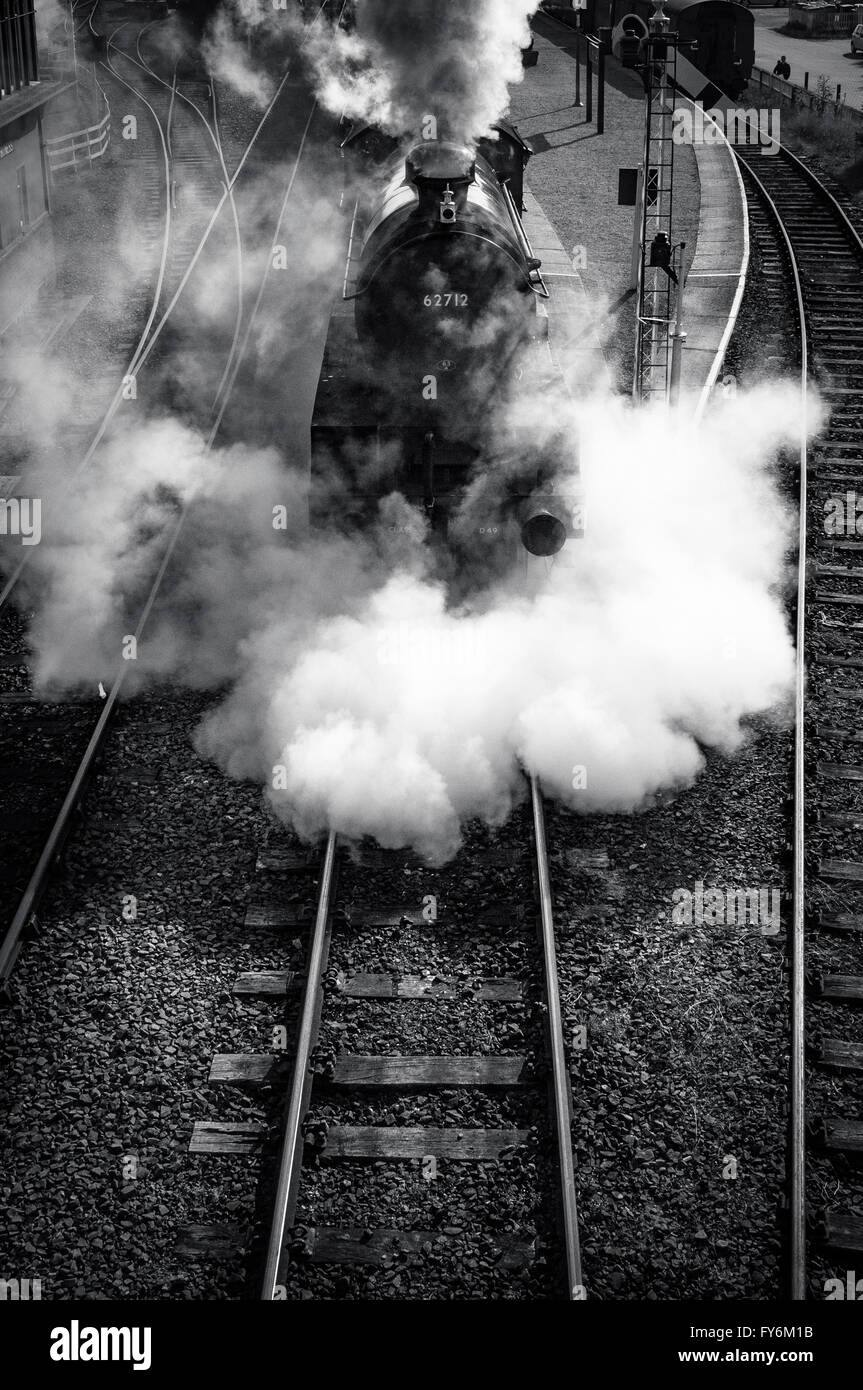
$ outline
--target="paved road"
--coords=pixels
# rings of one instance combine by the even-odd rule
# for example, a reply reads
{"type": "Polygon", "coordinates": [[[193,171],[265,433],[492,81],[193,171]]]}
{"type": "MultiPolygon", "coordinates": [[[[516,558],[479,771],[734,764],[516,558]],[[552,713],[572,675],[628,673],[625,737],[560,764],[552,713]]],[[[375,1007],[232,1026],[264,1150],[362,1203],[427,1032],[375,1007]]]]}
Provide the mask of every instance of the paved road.
{"type": "Polygon", "coordinates": [[[803,85],[803,74],[808,71],[810,89],[816,89],[819,75],[824,75],[829,81],[833,90],[840,84],[847,104],[858,108],[863,107],[863,55],[851,56],[848,35],[835,39],[810,39],[792,38],[774,31],[787,21],[786,8],[754,10],[756,64],[771,71],[781,54],[785,55],[791,68],[790,81],[803,85]]]}

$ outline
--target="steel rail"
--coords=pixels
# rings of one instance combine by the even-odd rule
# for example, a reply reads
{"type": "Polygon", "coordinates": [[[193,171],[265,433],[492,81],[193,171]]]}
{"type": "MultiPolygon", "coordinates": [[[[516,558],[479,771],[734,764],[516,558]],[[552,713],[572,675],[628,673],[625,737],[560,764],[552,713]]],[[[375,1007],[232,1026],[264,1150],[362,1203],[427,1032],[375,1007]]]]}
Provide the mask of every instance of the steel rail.
{"type": "Polygon", "coordinates": [[[109,723],[113,715],[122,679],[122,672],[114,683],[49,834],[47,840],[28,882],[11,923],[0,941],[0,986],[6,986],[16,963],[24,930],[33,913],[37,910],[47,884],[49,872],[67,837],[72,817],[85,788],[108,729],[109,723]]]}
{"type": "Polygon", "coordinates": [[[530,776],[530,783],[541,914],[541,934],[547,998],[549,1040],[551,1053],[555,1121],[564,1222],[564,1232],[569,1300],[583,1300],[585,1296],[582,1274],[571,1129],[571,1083],[565,1055],[556,954],[552,897],[547,855],[544,812],[539,781],[535,776],[530,776]]]}
{"type": "Polygon", "coordinates": [[[779,154],[814,190],[822,202],[827,203],[833,213],[842,224],[843,229],[849,237],[858,253],[863,257],[863,239],[836,198],[811,169],[792,151],[779,143],[779,154]]]}
{"type": "Polygon", "coordinates": [[[154,108],[144,95],[118,73],[111,63],[112,51],[134,63],[135,59],[115,45],[115,36],[130,21],[123,21],[107,39],[106,62],[102,65],[149,110],[154,120],[162,147],[166,185],[166,203],[161,255],[151,309],[137,347],[128,366],[126,376],[134,374],[138,355],[153,325],[162,295],[167,266],[172,228],[171,185],[171,157],[169,140],[170,118],[166,127],[154,108]]]}
{"type": "MultiPolygon", "coordinates": [[[[331,830],[327,842],[310,953],[294,1070],[281,1145],[276,1192],[261,1294],[262,1301],[277,1301],[286,1235],[295,1205],[302,1160],[301,1126],[312,1086],[311,1055],[317,1040],[322,1000],[322,981],[328,955],[337,845],[337,833],[331,830]]],[[[541,931],[553,1080],[555,1123],[560,1174],[569,1300],[584,1300],[582,1276],[571,1132],[570,1080],[565,1058],[543,806],[537,778],[530,779],[541,910],[541,931]]]]}
{"type": "MultiPolygon", "coordinates": [[[[237,260],[237,304],[231,345],[226,358],[226,364],[214,395],[212,409],[215,410],[225,387],[237,347],[242,326],[244,302],[243,247],[239,216],[233,182],[228,173],[219,131],[215,83],[211,78],[210,90],[213,119],[211,123],[195,101],[182,92],[176,84],[176,64],[172,85],[165,81],[145,59],[140,46],[142,38],[155,23],[143,26],[136,39],[137,60],[129,54],[125,55],[158,83],[171,93],[171,104],[168,127],[170,149],[170,123],[175,97],[190,106],[204,126],[211,141],[221,169],[224,192],[217,203],[217,211],[221,210],[226,196],[232,212],[237,260]]],[[[149,355],[149,349],[137,365],[143,365],[149,355]]],[[[180,288],[185,285],[188,276],[184,276],[180,288]]],[[[176,300],[168,307],[170,312],[176,300]]],[[[172,167],[175,158],[171,153],[172,167]]],[[[209,234],[209,225],[205,234],[209,234]]],[[[171,186],[176,187],[176,180],[171,186]]]]}
{"type": "MultiPolygon", "coordinates": [[[[44,893],[51,865],[68,833],[70,821],[105,735],[108,723],[129,669],[128,664],[123,661],[113,682],[95,730],[83,755],[69,791],[59,811],[44,848],[29,880],[13,919],[0,942],[0,983],[5,983],[14,966],[24,928],[44,893]]],[[[167,539],[166,547],[135,632],[136,641],[140,640],[180,537],[190,504],[186,502],[182,508],[167,539]]],[[[227,390],[202,447],[204,454],[208,453],[215,441],[239,368],[238,360],[230,377],[227,390]]],[[[315,103],[309,116],[279,213],[275,236],[287,208],[313,115],[317,107],[315,103]]],[[[244,354],[262,299],[270,264],[268,260],[259,292],[251,311],[245,335],[239,350],[238,359],[244,354]]]]}
{"type": "Polygon", "coordinates": [[[301,1125],[307,1106],[313,1077],[310,1065],[311,1057],[317,1038],[323,994],[322,985],[329,944],[331,913],[335,878],[337,838],[336,832],[330,831],[326,847],[320,885],[316,917],[312,938],[292,1082],[282,1139],[276,1192],[261,1294],[262,1301],[276,1301],[286,1233],[295,1201],[301,1168],[301,1125]]]}
{"type": "Polygon", "coordinates": [[[237,264],[237,283],[238,287],[237,310],[231,347],[222,376],[215,392],[212,409],[215,409],[223,393],[228,377],[230,364],[236,351],[242,326],[244,303],[244,251],[238,211],[232,184],[229,180],[220,133],[216,86],[215,80],[211,79],[210,90],[213,128],[220,161],[224,176],[225,187],[234,217],[237,264]]]}
{"type": "MultiPolygon", "coordinates": [[[[202,253],[226,199],[230,195],[243,167],[290,75],[288,68],[252,136],[232,176],[228,181],[176,290],[147,341],[147,330],[142,334],[111,401],[81,462],[70,473],[68,482],[72,483],[89,464],[106,433],[123,400],[124,385],[127,377],[138,372],[148,359],[180,297],[202,253]]],[[[27,549],[0,591],[0,611],[5,606],[33,554],[32,549],[27,549]]],[[[106,70],[117,76],[107,64],[102,63],[106,70]]],[[[126,54],[130,61],[136,61],[126,54]]]]}
{"type": "MultiPolygon", "coordinates": [[[[240,350],[231,365],[231,370],[224,374],[221,401],[210,438],[211,442],[219,428],[226,408],[231,395],[239,368],[244,359],[252,329],[259,311],[272,265],[272,258],[268,255],[259,289],[243,337],[240,350]]],[[[294,164],[280,208],[273,237],[273,245],[277,240],[299,168],[302,155],[318,105],[315,99],[304,128],[294,164]]],[[[215,401],[219,403],[218,393],[215,401]]]]}
{"type": "MultiPolygon", "coordinates": [[[[169,243],[171,207],[170,186],[170,164],[164,132],[157,114],[148,101],[110,66],[110,53],[114,36],[130,21],[125,21],[114,29],[107,39],[106,57],[109,61],[100,65],[148,107],[155,121],[162,145],[165,168],[166,188],[166,222],[159,271],[151,309],[144,327],[95,435],[81,461],[71,473],[69,479],[70,485],[89,464],[122,400],[126,380],[138,370],[140,355],[151,329],[161,296],[169,243]]],[[[0,611],[4,608],[32,557],[32,551],[27,549],[0,590],[0,611]]],[[[165,319],[164,315],[155,335],[161,332],[165,319]]],[[[117,53],[123,54],[123,50],[116,48],[117,53]]],[[[124,54],[132,61],[131,55],[124,54]]]]}
{"type": "MultiPolygon", "coordinates": [[[[68,833],[70,822],[105,737],[107,729],[129,668],[124,661],[117,672],[99,718],[57,816],[10,925],[0,943],[0,982],[6,984],[16,961],[21,936],[31,915],[37,907],[46,887],[51,866],[68,833]]],[[[149,592],[134,634],[136,645],[141,639],[178,540],[186,512],[185,507],[176,524],[149,592]]]]}
{"type": "Polygon", "coordinates": [[[806,1299],[805,1016],[805,785],[804,774],[805,746],[805,645],[807,508],[807,425],[808,351],[805,304],[800,273],[791,238],[773,198],[745,159],[741,163],[769,209],[784,242],[793,277],[800,334],[800,377],[799,510],[794,717],[795,723],[792,900],[792,921],[790,937],[791,974],[789,1104],[789,1291],[792,1302],[806,1299]]]}

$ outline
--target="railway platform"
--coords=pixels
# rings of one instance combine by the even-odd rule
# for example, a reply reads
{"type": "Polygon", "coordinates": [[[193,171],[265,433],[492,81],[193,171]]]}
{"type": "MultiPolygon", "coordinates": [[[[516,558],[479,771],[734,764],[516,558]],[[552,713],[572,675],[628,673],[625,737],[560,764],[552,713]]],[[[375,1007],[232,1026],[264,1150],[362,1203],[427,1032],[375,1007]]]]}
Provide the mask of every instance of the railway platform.
{"type": "MultiPolygon", "coordinates": [[[[618,170],[638,168],[642,157],[644,92],[638,76],[607,59],[604,134],[597,136],[595,119],[588,125],[583,107],[575,107],[574,31],[540,14],[532,21],[540,61],[512,91],[511,116],[536,150],[527,170],[526,228],[551,275],[550,288],[564,315],[572,313],[572,327],[557,329],[578,346],[570,375],[584,371],[591,351],[600,351],[620,389],[626,389],[635,329],[636,297],[630,275],[634,208],[618,205],[618,170]]],[[[682,370],[683,391],[697,399],[715,382],[743,291],[748,258],[743,187],[730,146],[680,145],[675,148],[674,240],[687,242],[688,273],[684,301],[684,327],[687,333],[682,370]]],[[[585,85],[582,59],[582,99],[585,85]]]]}

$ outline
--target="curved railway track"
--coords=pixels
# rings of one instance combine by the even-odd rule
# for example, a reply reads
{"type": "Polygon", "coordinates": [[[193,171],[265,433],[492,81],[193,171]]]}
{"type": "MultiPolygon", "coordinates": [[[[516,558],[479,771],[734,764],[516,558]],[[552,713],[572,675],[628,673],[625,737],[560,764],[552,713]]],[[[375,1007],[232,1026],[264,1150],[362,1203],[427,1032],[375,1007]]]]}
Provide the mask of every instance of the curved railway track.
{"type": "MultiPolygon", "coordinates": [[[[263,1300],[294,1299],[315,1266],[353,1288],[353,1296],[385,1296],[394,1269],[400,1298],[431,1297],[442,1268],[464,1260],[464,1292],[496,1297],[532,1296],[584,1300],[571,1131],[571,1082],[561,1009],[543,803],[538,783],[531,779],[529,807],[517,813],[499,844],[472,850],[468,883],[457,864],[430,870],[409,854],[368,848],[350,860],[331,833],[320,862],[280,834],[272,837],[259,859],[262,892],[248,923],[296,925],[311,914],[312,873],[318,891],[302,973],[252,972],[237,977],[234,995],[296,999],[296,1051],[214,1056],[210,1083],[289,1085],[281,1131],[261,1287],[263,1300]],[[354,1220],[333,1225],[343,1190],[349,1189],[354,1220]],[[417,1056],[399,1034],[423,1037],[429,1051],[417,1056]],[[463,963],[481,955],[490,973],[477,977],[463,963]],[[480,1183],[490,1219],[471,1210],[480,1183]],[[530,943],[534,907],[538,943],[530,943]],[[405,1203],[392,1206],[393,1185],[405,1203]]],[[[266,1124],[198,1122],[189,1149],[198,1154],[254,1153],[270,1142],[266,1124]]],[[[436,1296],[453,1296],[445,1278],[436,1296]]]]}
{"type": "Polygon", "coordinates": [[[156,155],[145,155],[143,178],[162,209],[159,218],[152,215],[145,231],[145,243],[160,245],[154,287],[144,329],[130,357],[126,378],[135,377],[155,344],[154,324],[168,301],[172,310],[176,306],[178,290],[185,286],[187,272],[211,232],[213,215],[228,198],[237,260],[235,327],[230,353],[235,352],[243,310],[242,237],[236,200],[228,175],[218,127],[215,85],[205,74],[194,73],[185,83],[194,87],[198,99],[203,85],[212,120],[202,110],[197,99],[182,90],[175,63],[169,82],[142,54],[141,43],[153,24],[144,25],[134,37],[134,53],[119,47],[117,36],[127,25],[123,22],[108,36],[105,66],[117,82],[143,104],[152,119],[159,145],[156,155]],[[127,68],[125,77],[118,69],[118,60],[127,68]]]}
{"type": "MultiPolygon", "coordinates": [[[[24,623],[9,605],[32,552],[25,548],[0,592],[0,706],[0,763],[6,772],[4,810],[8,829],[0,862],[6,892],[0,900],[0,991],[6,992],[26,932],[32,929],[51,871],[61,853],[113,719],[129,665],[123,661],[99,688],[99,696],[49,703],[32,692],[24,623]]],[[[284,76],[230,178],[227,172],[217,128],[215,94],[211,96],[212,121],[208,121],[194,100],[178,92],[176,72],[169,84],[150,67],[140,50],[140,33],[135,57],[123,55],[157,87],[164,114],[146,97],[141,96],[156,125],[164,158],[164,227],[161,239],[160,268],[147,319],[127,367],[86,453],[70,476],[70,485],[93,458],[124,399],[123,382],[139,373],[150,356],[206,246],[225,201],[232,206],[237,252],[237,310],[230,344],[218,383],[214,378],[212,400],[203,406],[197,423],[207,452],[214,445],[258,316],[272,264],[267,256],[255,299],[247,308],[242,295],[243,268],[242,241],[234,188],[283,91],[288,74],[284,76]],[[190,255],[188,243],[176,263],[177,283],[170,294],[169,256],[172,234],[172,171],[179,169],[171,125],[178,100],[194,108],[196,125],[205,127],[222,175],[221,191],[190,255]]],[[[135,638],[139,642],[178,544],[186,513],[181,510],[166,537],[161,561],[135,625],[135,638]]],[[[272,239],[277,241],[317,104],[312,104],[274,221],[272,239]]],[[[118,51],[108,40],[106,58],[118,51]]],[[[119,77],[124,86],[134,91],[132,82],[119,77]]]]}
{"type": "MultiPolygon", "coordinates": [[[[31,930],[48,875],[61,853],[77,809],[94,770],[115,714],[117,684],[104,697],[45,702],[29,690],[29,669],[24,630],[7,606],[31,554],[25,550],[0,593],[0,611],[4,619],[4,650],[0,662],[12,687],[0,694],[0,754],[5,774],[5,814],[9,822],[0,860],[4,890],[0,910],[0,987],[6,990],[26,930],[31,930]]],[[[145,323],[130,356],[123,381],[135,375],[155,339],[154,324],[163,298],[172,286],[175,290],[191,255],[190,236],[199,248],[203,243],[194,222],[181,241],[177,236],[177,219],[172,215],[179,162],[174,116],[176,102],[181,99],[196,113],[193,125],[204,124],[227,189],[228,179],[215,120],[211,126],[192,100],[178,93],[176,79],[167,84],[140,56],[141,29],[136,40],[137,58],[123,54],[167,94],[162,113],[113,68],[110,56],[119,54],[113,35],[107,40],[106,66],[113,76],[143,101],[152,118],[164,161],[164,219],[158,268],[145,323]]],[[[237,317],[227,362],[215,395],[217,399],[238,349],[242,303],[242,244],[235,200],[230,193],[237,245],[237,317]]],[[[122,386],[117,392],[76,474],[89,463],[122,397],[122,386]]],[[[192,145],[192,168],[199,168],[200,152],[192,145]]],[[[85,18],[91,27],[95,4],[85,18]]]]}
{"type": "Polygon", "coordinates": [[[753,229],[759,237],[769,286],[790,295],[799,335],[798,360],[803,428],[800,450],[800,519],[796,622],[798,659],[794,785],[790,1137],[790,1294],[795,1301],[820,1292],[816,1277],[830,1268],[821,1249],[859,1256],[863,1251],[863,1179],[859,1166],[863,1145],[863,1031],[853,1005],[863,1003],[863,809],[859,722],[863,661],[863,564],[863,523],[857,531],[856,489],[863,486],[863,243],[845,208],[802,162],[783,147],[775,158],[759,158],[747,146],[736,150],[748,186],[754,194],[753,229]],[[830,412],[822,433],[806,445],[807,391],[814,384],[830,412]]]}

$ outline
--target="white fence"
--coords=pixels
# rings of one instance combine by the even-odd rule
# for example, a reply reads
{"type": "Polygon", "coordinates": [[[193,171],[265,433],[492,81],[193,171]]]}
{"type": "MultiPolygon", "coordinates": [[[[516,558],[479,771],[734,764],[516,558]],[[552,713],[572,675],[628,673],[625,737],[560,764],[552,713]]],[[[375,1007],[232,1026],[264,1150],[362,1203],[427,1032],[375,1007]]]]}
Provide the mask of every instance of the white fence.
{"type": "Polygon", "coordinates": [[[82,167],[88,167],[107,152],[110,140],[110,109],[101,120],[96,124],[83,129],[46,140],[45,144],[49,170],[54,175],[66,169],[73,169],[77,172],[82,167]]]}
{"type": "Polygon", "coordinates": [[[798,107],[811,110],[818,114],[829,115],[835,119],[847,122],[863,131],[863,111],[848,106],[842,101],[838,102],[801,86],[778,77],[764,69],[754,66],[750,78],[750,88],[758,88],[761,92],[768,91],[798,107]]]}

